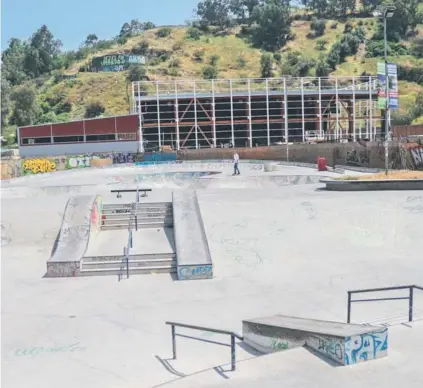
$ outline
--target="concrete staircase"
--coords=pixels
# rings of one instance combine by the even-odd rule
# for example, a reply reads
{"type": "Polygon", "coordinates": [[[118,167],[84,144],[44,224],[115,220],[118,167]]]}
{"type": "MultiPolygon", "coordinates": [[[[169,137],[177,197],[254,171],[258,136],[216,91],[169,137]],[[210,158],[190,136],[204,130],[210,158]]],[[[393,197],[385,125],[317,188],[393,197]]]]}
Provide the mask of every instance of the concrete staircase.
{"type": "MultiPolygon", "coordinates": [[[[173,219],[172,202],[162,202],[160,203],[137,203],[134,213],[137,217],[138,228],[156,228],[173,227],[173,219]]],[[[101,229],[106,230],[127,229],[131,218],[131,204],[108,204],[103,206],[102,225],[101,229]]],[[[132,220],[132,225],[135,225],[135,219],[132,220]]]]}
{"type": "MultiPolygon", "coordinates": [[[[175,273],[177,265],[175,253],[162,253],[160,254],[148,254],[130,255],[129,260],[129,269],[130,275],[136,274],[169,273],[175,273]]],[[[81,268],[80,272],[81,276],[112,275],[126,275],[126,261],[123,256],[89,257],[84,257],[81,262],[81,268]]]]}

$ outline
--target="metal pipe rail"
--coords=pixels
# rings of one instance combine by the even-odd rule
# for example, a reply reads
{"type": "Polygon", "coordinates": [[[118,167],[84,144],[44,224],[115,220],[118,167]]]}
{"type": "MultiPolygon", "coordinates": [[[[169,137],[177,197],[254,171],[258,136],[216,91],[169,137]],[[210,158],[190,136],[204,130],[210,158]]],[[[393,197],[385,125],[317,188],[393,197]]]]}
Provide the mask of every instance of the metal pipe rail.
{"type": "Polygon", "coordinates": [[[415,285],[406,285],[408,286],[403,286],[389,287],[368,289],[356,290],[348,291],[347,322],[347,323],[351,323],[351,307],[352,303],[361,302],[386,301],[389,300],[408,300],[408,319],[410,323],[413,319],[413,307],[414,293],[414,289],[423,291],[423,287],[415,285]],[[360,299],[352,300],[352,295],[358,293],[363,293],[376,292],[387,291],[402,290],[407,288],[409,291],[409,295],[404,297],[375,298],[365,299],[360,299]]]}
{"type": "MultiPolygon", "coordinates": [[[[222,343],[214,342],[213,343],[224,346],[231,346],[231,370],[234,371],[236,370],[236,358],[235,337],[243,341],[243,337],[236,333],[229,331],[199,326],[185,324],[174,322],[169,322],[169,321],[165,323],[171,326],[172,342],[173,359],[176,359],[176,336],[184,336],[175,332],[175,327],[179,327],[210,332],[227,335],[231,335],[231,345],[222,343]]],[[[199,338],[189,337],[192,339],[197,339],[201,341],[205,341],[199,338]]]]}

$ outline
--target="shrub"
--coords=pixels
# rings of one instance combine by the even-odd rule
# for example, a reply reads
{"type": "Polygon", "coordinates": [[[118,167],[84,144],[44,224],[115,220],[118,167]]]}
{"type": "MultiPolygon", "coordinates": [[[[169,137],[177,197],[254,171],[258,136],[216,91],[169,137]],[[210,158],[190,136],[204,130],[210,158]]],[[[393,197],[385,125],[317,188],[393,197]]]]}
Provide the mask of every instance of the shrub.
{"type": "Polygon", "coordinates": [[[357,26],[362,26],[364,24],[362,20],[359,20],[357,24],[359,25],[357,26]]]}
{"type": "Polygon", "coordinates": [[[202,70],[202,74],[204,79],[214,79],[218,78],[218,70],[216,66],[208,65],[206,65],[202,70]]]}
{"type": "Polygon", "coordinates": [[[126,44],[128,40],[126,36],[120,36],[117,40],[117,42],[119,45],[123,45],[126,44]]]}
{"type": "Polygon", "coordinates": [[[210,58],[209,62],[211,66],[216,66],[218,61],[219,61],[220,57],[217,55],[212,55],[210,58]]]}
{"type": "Polygon", "coordinates": [[[331,24],[330,28],[332,29],[336,29],[338,25],[338,22],[335,22],[331,24]]]}
{"type": "Polygon", "coordinates": [[[320,51],[326,50],[325,49],[325,45],[326,47],[327,41],[324,39],[320,39],[316,41],[316,49],[320,51]]]}
{"type": "Polygon", "coordinates": [[[181,42],[177,42],[172,46],[172,50],[174,51],[178,51],[182,49],[183,45],[183,43],[181,42]]]}
{"type": "Polygon", "coordinates": [[[91,101],[86,104],[84,118],[93,118],[97,117],[101,115],[105,112],[105,108],[102,102],[98,101],[91,101]]]}
{"type": "Polygon", "coordinates": [[[350,22],[347,22],[344,27],[344,34],[347,33],[351,32],[353,28],[350,22]]]}
{"type": "Polygon", "coordinates": [[[273,56],[269,53],[263,53],[261,57],[260,63],[261,71],[261,78],[271,78],[274,76],[273,71],[273,56]]]}
{"type": "Polygon", "coordinates": [[[236,61],[237,61],[238,66],[242,68],[246,66],[246,61],[244,57],[242,56],[238,56],[236,61]]]}
{"type": "Polygon", "coordinates": [[[202,32],[201,30],[196,27],[189,27],[186,33],[185,39],[199,40],[201,38],[202,32]]]}
{"type": "Polygon", "coordinates": [[[275,61],[279,64],[281,63],[282,57],[280,53],[274,53],[273,57],[275,61]]]}
{"type": "Polygon", "coordinates": [[[193,54],[194,60],[197,62],[203,62],[204,57],[205,53],[204,50],[196,50],[193,54]]]}
{"type": "Polygon", "coordinates": [[[170,36],[172,29],[169,27],[162,27],[164,28],[160,28],[156,33],[156,36],[160,38],[164,38],[170,36]]]}
{"type": "Polygon", "coordinates": [[[171,68],[179,68],[181,63],[181,62],[179,58],[174,58],[170,61],[169,66],[171,68]]]}
{"type": "Polygon", "coordinates": [[[313,32],[313,35],[316,37],[322,36],[324,33],[326,27],[326,23],[325,20],[321,19],[313,18],[311,23],[310,28],[313,32]]]}
{"type": "Polygon", "coordinates": [[[171,67],[167,72],[168,75],[173,77],[177,77],[179,76],[179,72],[178,72],[177,68],[173,67],[171,67]]]}
{"type": "Polygon", "coordinates": [[[147,79],[146,71],[145,67],[141,65],[134,64],[129,67],[126,77],[127,82],[133,82],[147,79]]]}
{"type": "Polygon", "coordinates": [[[139,55],[147,55],[149,47],[149,43],[146,41],[141,41],[139,44],[132,49],[132,53],[139,55]]]}

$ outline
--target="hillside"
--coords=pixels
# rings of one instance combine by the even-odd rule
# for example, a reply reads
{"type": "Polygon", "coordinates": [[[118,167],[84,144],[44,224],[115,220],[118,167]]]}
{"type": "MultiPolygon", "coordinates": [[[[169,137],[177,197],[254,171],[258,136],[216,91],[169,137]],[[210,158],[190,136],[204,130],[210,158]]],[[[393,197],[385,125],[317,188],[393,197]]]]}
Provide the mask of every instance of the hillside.
{"type": "MultiPolygon", "coordinates": [[[[89,67],[92,57],[115,53],[134,53],[142,43],[147,59],[145,69],[148,80],[157,80],[203,78],[203,68],[214,61],[217,78],[262,77],[261,59],[264,51],[254,47],[242,26],[227,28],[222,34],[211,30],[206,33],[202,31],[194,38],[189,37],[193,27],[178,26],[167,28],[166,36],[159,37],[162,28],[153,28],[130,37],[120,44],[116,42],[106,49],[93,51],[84,59],[72,61],[67,68],[45,75],[34,80],[37,87],[37,101],[43,112],[42,118],[34,119],[33,122],[62,121],[83,118],[88,102],[98,102],[104,106],[104,116],[128,113],[130,104],[128,83],[127,79],[128,71],[118,72],[100,72],[96,73],[81,71],[89,67]],[[70,75],[76,75],[74,79],[62,79],[70,75]],[[56,109],[64,104],[67,109],[56,109]]],[[[326,19],[324,31],[319,37],[312,37],[312,20],[293,20],[291,27],[291,38],[282,48],[274,51],[271,65],[274,76],[286,74],[281,68],[287,60],[289,53],[297,53],[301,60],[307,62],[307,76],[315,76],[317,64],[330,54],[333,46],[339,43],[347,31],[364,31],[366,44],[361,44],[356,54],[347,56],[344,61],[327,73],[331,75],[349,75],[376,74],[376,64],[381,58],[367,58],[366,52],[377,29],[377,20],[373,18],[353,16],[342,20],[326,19]]],[[[415,103],[417,94],[423,91],[423,75],[420,82],[400,81],[400,106],[399,115],[405,115],[415,103]]],[[[423,58],[418,58],[408,54],[389,57],[392,62],[412,68],[423,69],[423,58]]],[[[403,39],[401,43],[403,47],[409,47],[411,41],[423,38],[423,24],[418,24],[411,39],[403,39]]],[[[9,124],[5,133],[14,133],[14,127],[9,124]]],[[[413,118],[414,122],[423,122],[423,117],[413,118]]]]}

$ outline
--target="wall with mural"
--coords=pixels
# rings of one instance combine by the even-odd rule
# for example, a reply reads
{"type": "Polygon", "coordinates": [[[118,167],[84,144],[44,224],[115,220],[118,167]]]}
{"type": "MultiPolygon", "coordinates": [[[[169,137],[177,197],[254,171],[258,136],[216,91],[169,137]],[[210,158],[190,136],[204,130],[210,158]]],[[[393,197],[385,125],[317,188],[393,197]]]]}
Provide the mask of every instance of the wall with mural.
{"type": "Polygon", "coordinates": [[[104,71],[105,72],[111,72],[122,71],[127,70],[130,65],[135,64],[139,64],[143,65],[146,61],[144,56],[139,55],[121,54],[114,54],[110,55],[106,55],[101,57],[93,57],[91,64],[91,70],[94,72],[104,71]]]}
{"type": "MultiPolygon", "coordinates": [[[[131,165],[136,164],[150,164],[187,161],[194,160],[223,160],[232,159],[234,149],[217,149],[185,150],[176,152],[136,153],[115,153],[76,155],[53,157],[24,158],[26,159],[10,158],[1,160],[1,179],[13,179],[21,176],[41,174],[72,169],[97,168],[105,168],[112,165],[127,164],[131,165]]],[[[383,142],[358,142],[346,144],[296,144],[287,146],[280,146],[245,148],[236,149],[240,156],[241,160],[275,160],[305,163],[316,163],[317,157],[326,157],[328,166],[341,165],[360,167],[384,168],[385,162],[385,155],[383,142]]],[[[405,143],[391,142],[389,149],[389,167],[395,169],[423,170],[423,144],[412,142],[405,143]]]]}

